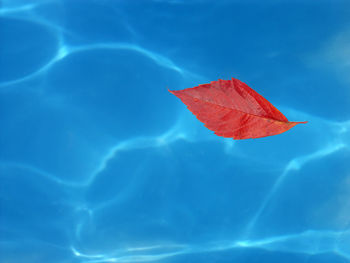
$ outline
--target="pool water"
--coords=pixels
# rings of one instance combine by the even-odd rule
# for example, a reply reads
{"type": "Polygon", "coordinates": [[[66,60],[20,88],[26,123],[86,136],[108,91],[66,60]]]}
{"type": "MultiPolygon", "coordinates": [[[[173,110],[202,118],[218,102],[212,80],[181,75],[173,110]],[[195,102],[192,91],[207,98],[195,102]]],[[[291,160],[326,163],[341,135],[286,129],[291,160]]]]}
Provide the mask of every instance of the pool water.
{"type": "Polygon", "coordinates": [[[170,0],[166,1],[86,0],[2,0],[0,7],[0,262],[77,262],[92,263],[115,262],[279,262],[331,263],[350,262],[350,1],[228,1],[170,0]],[[240,79],[266,98],[292,121],[309,121],[282,134],[258,139],[234,140],[217,136],[196,119],[181,101],[168,92],[231,77],[240,79]]]}

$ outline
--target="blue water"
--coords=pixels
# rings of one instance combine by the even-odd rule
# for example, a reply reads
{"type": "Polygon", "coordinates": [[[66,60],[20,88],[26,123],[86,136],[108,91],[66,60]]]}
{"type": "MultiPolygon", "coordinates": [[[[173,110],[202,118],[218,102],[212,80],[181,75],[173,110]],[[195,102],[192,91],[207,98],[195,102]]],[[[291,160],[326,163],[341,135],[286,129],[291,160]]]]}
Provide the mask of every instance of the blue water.
{"type": "Polygon", "coordinates": [[[171,0],[167,1],[57,0],[2,0],[0,11],[0,262],[100,263],[105,262],[284,262],[327,263],[350,262],[350,1],[342,1],[213,1],[171,0]],[[181,89],[232,77],[242,80],[273,103],[292,121],[309,121],[280,135],[258,139],[237,141],[216,136],[202,125],[168,89],[181,89]]]}

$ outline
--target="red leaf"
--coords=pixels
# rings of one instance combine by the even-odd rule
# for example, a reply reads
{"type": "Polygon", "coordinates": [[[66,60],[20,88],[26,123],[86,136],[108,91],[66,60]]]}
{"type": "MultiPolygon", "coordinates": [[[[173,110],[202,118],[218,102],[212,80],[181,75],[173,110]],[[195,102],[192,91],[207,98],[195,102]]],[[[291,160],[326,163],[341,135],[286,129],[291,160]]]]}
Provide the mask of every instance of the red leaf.
{"type": "Polygon", "coordinates": [[[244,139],[264,137],[280,134],[300,123],[307,123],[305,122],[289,122],[287,118],[276,108],[268,101],[244,83],[237,79],[232,78],[232,80],[223,80],[213,81],[209,84],[203,84],[193,88],[175,91],[168,91],[181,99],[183,103],[187,105],[189,110],[209,129],[215,132],[216,135],[236,139],[244,139]]]}

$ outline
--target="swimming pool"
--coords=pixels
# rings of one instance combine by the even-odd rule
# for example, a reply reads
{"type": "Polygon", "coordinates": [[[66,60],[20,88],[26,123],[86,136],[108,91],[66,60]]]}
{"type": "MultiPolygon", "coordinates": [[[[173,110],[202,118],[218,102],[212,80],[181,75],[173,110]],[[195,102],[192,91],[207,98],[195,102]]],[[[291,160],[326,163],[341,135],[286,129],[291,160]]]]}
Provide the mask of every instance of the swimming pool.
{"type": "Polygon", "coordinates": [[[17,1],[2,0],[0,11],[0,143],[0,262],[322,262],[350,262],[350,256],[350,132],[350,4],[345,1],[266,1],[262,3],[255,1],[129,1],[59,0],[17,1]],[[168,89],[177,90],[232,77],[242,80],[266,98],[292,121],[309,121],[282,134],[258,139],[236,140],[219,137],[204,127],[168,89]]]}

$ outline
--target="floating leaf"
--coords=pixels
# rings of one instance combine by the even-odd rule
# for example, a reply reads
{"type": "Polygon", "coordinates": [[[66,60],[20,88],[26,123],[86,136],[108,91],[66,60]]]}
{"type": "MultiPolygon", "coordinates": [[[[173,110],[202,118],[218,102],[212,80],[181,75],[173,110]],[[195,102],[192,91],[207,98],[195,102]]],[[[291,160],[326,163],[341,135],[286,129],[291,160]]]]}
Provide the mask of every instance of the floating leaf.
{"type": "Polygon", "coordinates": [[[180,99],[199,120],[204,123],[207,128],[215,132],[216,135],[236,139],[242,139],[257,138],[275,135],[285,132],[298,124],[307,122],[289,122],[285,116],[267,100],[244,83],[237,79],[232,78],[232,80],[223,80],[213,81],[208,84],[203,84],[193,88],[188,88],[183,90],[169,91],[180,99]]]}

